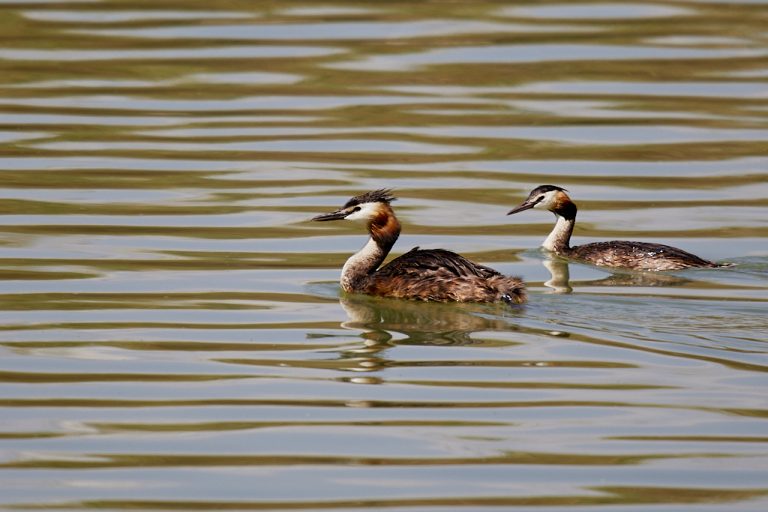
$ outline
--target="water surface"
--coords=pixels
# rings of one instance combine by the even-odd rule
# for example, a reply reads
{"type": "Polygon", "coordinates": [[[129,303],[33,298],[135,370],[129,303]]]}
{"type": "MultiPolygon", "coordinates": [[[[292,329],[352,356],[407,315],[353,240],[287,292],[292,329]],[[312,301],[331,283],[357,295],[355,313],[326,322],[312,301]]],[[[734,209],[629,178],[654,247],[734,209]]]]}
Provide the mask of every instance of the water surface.
{"type": "Polygon", "coordinates": [[[764,2],[684,0],[669,2],[430,2],[70,1],[0,2],[0,510],[331,510],[474,511],[480,509],[558,510],[763,511],[768,505],[768,242],[768,37],[768,6],[764,2]],[[365,242],[361,227],[347,223],[313,224],[308,218],[337,208],[353,195],[381,187],[394,188],[403,229],[396,254],[416,246],[449,248],[529,282],[531,302],[523,307],[422,303],[340,295],[337,281],[341,264],[365,242]],[[575,243],[618,238],[664,242],[735,266],[655,275],[615,272],[551,259],[537,249],[551,227],[552,215],[536,211],[505,216],[535,186],[547,183],[567,187],[580,207],[575,243]]]}

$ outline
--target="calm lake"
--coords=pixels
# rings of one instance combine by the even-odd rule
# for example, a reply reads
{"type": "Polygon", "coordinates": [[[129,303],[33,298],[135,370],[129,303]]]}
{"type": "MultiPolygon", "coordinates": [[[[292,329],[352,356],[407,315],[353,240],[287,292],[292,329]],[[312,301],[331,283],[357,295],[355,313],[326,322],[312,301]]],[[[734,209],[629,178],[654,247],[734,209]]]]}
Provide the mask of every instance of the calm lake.
{"type": "Polygon", "coordinates": [[[385,510],[416,512],[497,510],[630,512],[765,511],[768,504],[768,2],[715,0],[619,2],[184,0],[0,0],[0,510],[385,510]],[[363,226],[351,222],[315,223],[308,219],[339,207],[355,194],[393,187],[403,233],[393,252],[400,255],[415,246],[450,249],[530,283],[527,306],[420,303],[341,294],[339,268],[367,240],[363,226]],[[505,215],[541,183],[565,186],[580,209],[573,243],[618,239],[664,242],[734,267],[657,274],[617,272],[551,259],[539,249],[555,218],[545,211],[505,215]]]}

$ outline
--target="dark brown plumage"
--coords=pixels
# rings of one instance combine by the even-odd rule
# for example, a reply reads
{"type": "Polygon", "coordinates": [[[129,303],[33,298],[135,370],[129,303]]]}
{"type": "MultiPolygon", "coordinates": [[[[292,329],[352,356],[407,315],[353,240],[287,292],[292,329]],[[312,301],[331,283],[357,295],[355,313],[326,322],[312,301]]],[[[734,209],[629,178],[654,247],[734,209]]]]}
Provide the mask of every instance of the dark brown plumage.
{"type": "Polygon", "coordinates": [[[658,271],[669,270],[675,270],[693,267],[708,267],[712,268],[722,266],[704,259],[681,249],[666,245],[653,243],[630,241],[609,241],[585,244],[571,248],[567,256],[576,259],[590,262],[596,265],[658,271]]]}
{"type": "Polygon", "coordinates": [[[317,221],[348,219],[366,221],[370,237],[369,241],[363,249],[349,258],[342,269],[341,288],[346,292],[429,301],[490,302],[503,301],[512,304],[520,304],[526,301],[525,286],[519,278],[505,276],[488,267],[477,264],[453,252],[441,249],[423,250],[417,247],[379,268],[399,236],[401,227],[390,205],[394,199],[389,190],[377,190],[352,198],[340,210],[315,217],[317,221]]]}
{"type": "Polygon", "coordinates": [[[518,278],[508,277],[488,267],[476,264],[460,255],[444,249],[422,250],[417,247],[407,253],[393,260],[373,274],[369,274],[360,283],[364,293],[399,298],[413,298],[432,301],[495,302],[502,301],[516,303],[524,302],[525,298],[522,283],[518,278]]]}
{"type": "Polygon", "coordinates": [[[693,267],[718,267],[725,266],[704,259],[681,249],[661,244],[630,241],[617,241],[599,242],[570,247],[569,243],[575,223],[577,208],[563,188],[552,185],[542,185],[532,190],[526,200],[507,214],[512,214],[532,208],[544,208],[556,214],[557,221],[552,231],[542,245],[546,249],[562,256],[602,266],[652,271],[676,270],[693,267]]]}

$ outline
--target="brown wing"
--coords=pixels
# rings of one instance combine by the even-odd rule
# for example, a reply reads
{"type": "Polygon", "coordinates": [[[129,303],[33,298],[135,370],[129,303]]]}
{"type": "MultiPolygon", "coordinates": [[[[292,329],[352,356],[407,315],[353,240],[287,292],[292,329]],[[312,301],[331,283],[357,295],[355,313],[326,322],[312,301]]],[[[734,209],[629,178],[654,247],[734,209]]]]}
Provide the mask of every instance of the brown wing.
{"type": "Polygon", "coordinates": [[[453,252],[441,249],[421,250],[417,247],[405,254],[393,260],[369,277],[366,285],[367,293],[390,297],[440,301],[467,301],[490,302],[501,300],[510,300],[517,303],[524,301],[524,287],[517,278],[509,278],[490,268],[473,262],[453,252]]]}
{"type": "Polygon", "coordinates": [[[574,247],[568,256],[598,265],[626,268],[640,270],[675,270],[692,267],[718,267],[716,263],[704,259],[681,249],[665,245],[652,243],[625,241],[612,241],[608,242],[597,242],[574,247]]]}
{"type": "Polygon", "coordinates": [[[383,276],[395,276],[403,273],[425,277],[435,274],[451,276],[455,278],[468,277],[476,277],[489,278],[500,273],[488,267],[477,264],[466,258],[454,252],[442,249],[436,249],[422,250],[416,247],[408,252],[396,258],[376,272],[383,276]]]}

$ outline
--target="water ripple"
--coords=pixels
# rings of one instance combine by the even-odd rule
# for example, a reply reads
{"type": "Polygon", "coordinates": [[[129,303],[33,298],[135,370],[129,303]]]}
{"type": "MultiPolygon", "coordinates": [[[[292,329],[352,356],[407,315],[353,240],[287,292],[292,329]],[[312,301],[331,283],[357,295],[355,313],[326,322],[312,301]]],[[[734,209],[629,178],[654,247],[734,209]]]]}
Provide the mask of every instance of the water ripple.
{"type": "Polygon", "coordinates": [[[717,507],[762,512],[768,502],[766,301],[768,297],[765,3],[698,1],[506,5],[491,1],[353,4],[349,2],[171,2],[0,0],[0,487],[0,509],[211,510],[377,509],[474,511],[487,507],[511,509],[625,508],[688,511],[717,507]],[[338,278],[343,262],[365,242],[365,227],[354,223],[313,223],[311,217],[341,207],[354,194],[393,187],[403,231],[393,252],[442,246],[527,281],[531,300],[524,306],[421,303],[339,294],[338,278]],[[659,274],[620,272],[551,258],[537,248],[552,227],[552,215],[535,211],[509,218],[506,213],[543,182],[566,187],[580,209],[573,243],[622,238],[667,243],[734,266],[659,274]]]}

